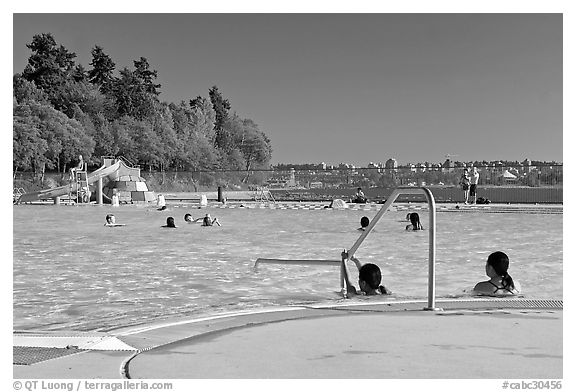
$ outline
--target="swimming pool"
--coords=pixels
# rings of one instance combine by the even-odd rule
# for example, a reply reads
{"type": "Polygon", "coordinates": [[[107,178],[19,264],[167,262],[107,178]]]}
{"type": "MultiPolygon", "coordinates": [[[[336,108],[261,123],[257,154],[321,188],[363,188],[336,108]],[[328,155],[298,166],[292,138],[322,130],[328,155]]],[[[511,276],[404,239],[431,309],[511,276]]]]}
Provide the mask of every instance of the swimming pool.
{"type": "MultiPolygon", "coordinates": [[[[171,206],[167,212],[141,207],[17,205],[13,209],[13,309],[15,330],[100,330],[104,331],[128,325],[145,323],[162,319],[270,306],[339,301],[339,272],[337,267],[268,265],[253,268],[256,258],[338,259],[342,249],[351,247],[360,234],[356,229],[362,216],[373,217],[377,211],[343,210],[293,210],[233,208],[200,210],[190,206],[171,206]],[[219,218],[223,226],[209,228],[183,222],[183,216],[187,211],[197,218],[208,212],[219,218]],[[111,212],[116,215],[118,223],[127,223],[126,227],[104,228],[104,216],[111,212]],[[175,217],[179,229],[161,228],[168,216],[175,217]]],[[[438,212],[437,217],[437,243],[436,288],[437,297],[458,297],[480,280],[485,280],[484,267],[488,254],[496,250],[504,250],[511,259],[510,273],[522,286],[525,297],[562,299],[562,215],[438,212]]],[[[393,209],[385,214],[355,255],[362,261],[378,263],[383,273],[383,283],[394,292],[390,300],[425,299],[427,294],[428,232],[408,232],[404,230],[406,212],[393,209]]],[[[420,212],[423,227],[428,228],[428,212],[420,212]]]]}

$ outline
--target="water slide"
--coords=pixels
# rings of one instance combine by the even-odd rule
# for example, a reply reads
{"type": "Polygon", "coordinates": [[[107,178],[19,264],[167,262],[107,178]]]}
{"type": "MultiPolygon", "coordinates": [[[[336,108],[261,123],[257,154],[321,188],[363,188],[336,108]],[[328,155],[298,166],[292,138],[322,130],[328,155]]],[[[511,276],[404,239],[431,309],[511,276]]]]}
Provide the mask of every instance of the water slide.
{"type": "MultiPolygon", "coordinates": [[[[20,196],[17,203],[22,203],[43,200],[54,199],[52,198],[68,195],[71,187],[71,192],[76,192],[77,184],[74,180],[70,185],[66,185],[35,192],[26,193],[20,196]]],[[[103,166],[88,175],[87,180],[88,184],[90,185],[96,182],[101,178],[111,175],[120,169],[122,161],[118,161],[110,166],[103,166]]]]}

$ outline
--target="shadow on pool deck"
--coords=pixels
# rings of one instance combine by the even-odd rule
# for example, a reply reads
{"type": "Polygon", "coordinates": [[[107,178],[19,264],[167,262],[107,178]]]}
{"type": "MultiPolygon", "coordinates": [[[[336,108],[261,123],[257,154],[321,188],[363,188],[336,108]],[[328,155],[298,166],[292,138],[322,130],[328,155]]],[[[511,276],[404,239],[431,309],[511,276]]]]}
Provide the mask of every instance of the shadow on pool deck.
{"type": "MultiPolygon", "coordinates": [[[[562,300],[494,299],[441,301],[437,303],[444,311],[423,311],[424,302],[343,302],[336,306],[319,305],[306,307],[271,308],[256,312],[228,313],[214,316],[121,329],[105,336],[75,336],[77,345],[67,348],[76,350],[68,355],[58,356],[28,365],[13,366],[14,378],[117,378],[126,377],[140,379],[310,378],[401,379],[429,378],[450,379],[491,378],[520,379],[562,379],[562,300]]],[[[15,346],[64,348],[70,339],[65,332],[57,336],[39,337],[32,334],[15,335],[15,346]]]]}

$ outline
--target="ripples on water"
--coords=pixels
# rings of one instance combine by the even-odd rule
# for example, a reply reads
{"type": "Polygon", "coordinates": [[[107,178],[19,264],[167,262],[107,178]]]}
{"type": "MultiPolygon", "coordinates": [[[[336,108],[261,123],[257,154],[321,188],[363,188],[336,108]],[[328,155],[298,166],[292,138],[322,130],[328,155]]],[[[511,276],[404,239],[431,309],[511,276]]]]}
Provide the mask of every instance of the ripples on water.
{"type": "MultiPolygon", "coordinates": [[[[356,229],[362,216],[373,217],[377,211],[289,210],[257,209],[209,209],[211,214],[218,217],[224,226],[208,228],[183,222],[184,213],[190,212],[196,219],[206,212],[185,205],[160,212],[149,208],[130,206],[114,208],[107,206],[14,206],[14,328],[18,330],[105,330],[168,318],[277,305],[306,304],[321,301],[339,301],[339,273],[337,267],[266,265],[253,269],[256,258],[339,259],[341,250],[351,247],[360,234],[356,229]],[[103,226],[105,214],[112,212],[125,227],[109,228],[103,226]],[[161,228],[168,216],[174,216],[179,227],[175,229],[161,228]]],[[[526,297],[562,299],[562,215],[463,213],[437,213],[437,240],[436,289],[438,297],[456,297],[471,289],[476,282],[487,279],[484,275],[485,260],[491,251],[504,250],[511,259],[510,274],[521,283],[526,297]]],[[[383,283],[393,291],[395,299],[425,299],[427,294],[428,232],[405,232],[405,211],[386,213],[355,255],[362,261],[378,263],[383,273],[383,283]]],[[[423,227],[428,228],[427,212],[421,212],[423,227]]]]}

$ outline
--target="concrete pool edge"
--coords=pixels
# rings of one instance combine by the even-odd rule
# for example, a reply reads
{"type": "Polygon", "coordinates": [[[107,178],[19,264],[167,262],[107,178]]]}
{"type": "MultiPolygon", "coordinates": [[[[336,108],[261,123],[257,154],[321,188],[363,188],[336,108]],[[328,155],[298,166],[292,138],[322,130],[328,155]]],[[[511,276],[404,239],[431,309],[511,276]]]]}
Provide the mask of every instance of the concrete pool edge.
{"type": "MultiPolygon", "coordinates": [[[[79,334],[89,338],[100,337],[100,341],[107,341],[109,345],[92,348],[86,347],[80,351],[27,365],[13,365],[13,378],[116,378],[127,377],[146,378],[146,353],[153,353],[155,359],[164,357],[167,359],[171,356],[170,347],[182,347],[194,340],[200,340],[208,336],[229,335],[238,329],[265,326],[290,321],[304,321],[314,323],[319,323],[328,318],[339,317],[342,323],[352,322],[355,315],[367,316],[374,320],[380,315],[384,314],[416,316],[423,320],[426,314],[451,315],[463,316],[469,314],[482,315],[495,319],[503,314],[526,317],[532,313],[561,314],[563,309],[563,302],[559,300],[516,299],[437,299],[437,306],[444,308],[443,312],[422,311],[427,301],[342,301],[336,304],[317,304],[306,306],[272,307],[249,311],[222,313],[208,316],[160,322],[141,326],[117,329],[108,333],[89,333],[79,334]]],[[[23,335],[33,336],[37,334],[15,332],[15,343],[22,345],[23,335]]],[[[48,340],[66,337],[66,332],[45,335],[48,340]]],[[[389,317],[387,321],[393,321],[401,326],[406,322],[395,317],[389,317]]],[[[82,348],[64,341],[57,343],[64,347],[82,348]]],[[[465,328],[472,330],[478,329],[473,324],[465,328]]],[[[410,333],[426,334],[425,329],[410,333]]],[[[547,320],[546,323],[557,326],[552,320],[547,320]]],[[[533,323],[528,318],[524,323],[533,323]]],[[[79,333],[70,333],[77,337],[79,333]]]]}

